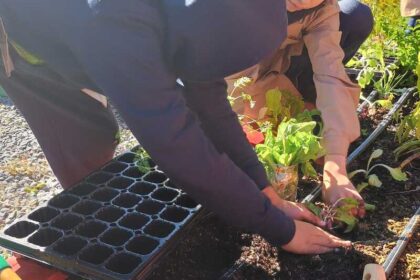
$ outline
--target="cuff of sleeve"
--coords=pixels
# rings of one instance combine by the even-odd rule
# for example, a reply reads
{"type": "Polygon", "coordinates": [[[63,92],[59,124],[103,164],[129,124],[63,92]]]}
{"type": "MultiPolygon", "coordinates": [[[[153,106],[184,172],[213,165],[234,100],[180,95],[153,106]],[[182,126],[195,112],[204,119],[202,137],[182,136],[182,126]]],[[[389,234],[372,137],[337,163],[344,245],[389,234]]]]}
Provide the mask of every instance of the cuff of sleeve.
{"type": "Polygon", "coordinates": [[[275,246],[282,246],[290,242],[293,238],[295,234],[296,229],[294,221],[289,217],[285,215],[282,211],[272,205],[270,201],[267,199],[270,208],[268,211],[264,222],[260,229],[260,234],[270,243],[275,246]]]}
{"type": "Polygon", "coordinates": [[[329,133],[328,134],[324,134],[323,140],[323,144],[325,148],[326,152],[326,155],[340,155],[347,156],[348,150],[350,143],[346,137],[341,135],[329,133]]]}

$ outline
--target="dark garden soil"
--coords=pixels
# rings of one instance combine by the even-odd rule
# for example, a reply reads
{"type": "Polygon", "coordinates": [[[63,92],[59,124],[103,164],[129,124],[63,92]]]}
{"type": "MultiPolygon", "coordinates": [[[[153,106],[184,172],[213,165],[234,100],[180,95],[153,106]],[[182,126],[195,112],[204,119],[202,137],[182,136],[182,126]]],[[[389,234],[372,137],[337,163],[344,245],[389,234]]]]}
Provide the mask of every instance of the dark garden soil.
{"type": "MultiPolygon", "coordinates": [[[[369,263],[382,263],[395,244],[398,237],[413,214],[420,205],[420,174],[419,169],[420,163],[406,168],[410,176],[408,182],[395,182],[384,168],[374,170],[383,183],[383,187],[379,188],[372,187],[365,190],[362,195],[368,203],[376,205],[377,209],[366,216],[352,233],[341,236],[354,242],[354,249],[348,252],[334,253],[312,256],[300,256],[284,252],[271,246],[259,236],[248,234],[226,225],[217,218],[210,214],[198,221],[173,252],[171,252],[155,270],[150,279],[219,279],[226,270],[236,262],[240,261],[244,264],[230,279],[362,279],[363,267],[369,263]]],[[[419,240],[420,234],[417,230],[394,270],[390,279],[420,279],[420,250],[419,240]]],[[[392,152],[396,147],[394,139],[395,127],[391,126],[378,138],[374,145],[349,166],[349,171],[365,167],[371,152],[375,149],[383,149],[384,153],[381,158],[374,161],[374,163],[384,163],[394,167],[398,166],[392,152]]],[[[361,120],[363,125],[371,132],[381,120],[386,111],[378,109],[374,115],[361,120]]],[[[299,186],[304,190],[299,192],[300,199],[316,185],[317,181],[305,180],[299,186]]]]}

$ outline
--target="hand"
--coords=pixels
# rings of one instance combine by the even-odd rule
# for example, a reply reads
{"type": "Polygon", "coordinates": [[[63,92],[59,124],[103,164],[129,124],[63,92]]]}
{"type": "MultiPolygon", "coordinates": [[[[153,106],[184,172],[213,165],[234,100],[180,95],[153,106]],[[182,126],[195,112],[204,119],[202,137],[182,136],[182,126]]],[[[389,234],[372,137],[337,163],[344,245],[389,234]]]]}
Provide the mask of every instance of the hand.
{"type": "Polygon", "coordinates": [[[353,198],[359,201],[359,207],[353,211],[353,215],[361,218],[365,216],[365,212],[364,201],[360,195],[347,176],[346,167],[346,160],[344,156],[336,155],[330,155],[325,158],[324,172],[323,179],[324,179],[322,191],[324,201],[329,204],[333,205],[335,203],[339,200],[345,198],[353,198]]]}
{"type": "Polygon", "coordinates": [[[311,224],[295,220],[296,230],[295,234],[292,240],[287,244],[281,247],[285,250],[293,253],[300,254],[319,254],[326,253],[332,251],[336,248],[342,247],[346,248],[350,248],[352,246],[350,241],[345,241],[328,233],[320,228],[317,227],[311,224]]]}
{"type": "Polygon", "coordinates": [[[302,204],[300,203],[296,203],[284,200],[280,198],[271,186],[270,186],[263,189],[262,191],[270,200],[273,205],[281,210],[288,216],[295,220],[305,221],[321,227],[325,227],[326,226],[325,222],[321,221],[321,219],[315,215],[302,204]]]}

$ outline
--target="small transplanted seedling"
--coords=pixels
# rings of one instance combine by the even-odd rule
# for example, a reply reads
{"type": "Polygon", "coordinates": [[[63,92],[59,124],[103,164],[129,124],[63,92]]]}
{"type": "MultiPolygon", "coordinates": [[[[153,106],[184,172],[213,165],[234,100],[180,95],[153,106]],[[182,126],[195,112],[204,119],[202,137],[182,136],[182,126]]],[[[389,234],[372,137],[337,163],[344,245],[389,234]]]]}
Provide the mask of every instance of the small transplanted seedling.
{"type": "Polygon", "coordinates": [[[145,173],[149,172],[151,169],[150,162],[151,158],[147,152],[142,148],[137,148],[135,159],[136,165],[140,172],[145,173]]]}
{"type": "MultiPolygon", "coordinates": [[[[322,221],[326,223],[328,229],[333,230],[341,229],[345,227],[344,233],[350,232],[354,229],[358,222],[358,219],[352,213],[356,212],[359,206],[359,202],[355,199],[351,198],[343,198],[336,201],[332,206],[322,205],[316,205],[312,203],[307,203],[306,207],[319,217],[322,221]]],[[[371,211],[375,210],[376,206],[369,204],[365,204],[365,208],[367,211],[371,211]]]]}
{"type": "Polygon", "coordinates": [[[250,102],[250,106],[252,109],[255,105],[255,101],[253,101],[251,96],[244,91],[247,86],[251,84],[253,80],[251,78],[247,77],[241,77],[235,81],[234,86],[232,90],[228,95],[228,100],[231,106],[234,106],[237,100],[241,100],[244,102],[250,102]],[[238,91],[242,91],[239,94],[238,91]]]}
{"type": "Polygon", "coordinates": [[[384,164],[376,164],[371,167],[372,160],[376,159],[382,156],[384,150],[378,149],[373,151],[368,161],[366,169],[359,169],[352,172],[348,174],[349,179],[353,178],[358,173],[364,174],[365,181],[361,183],[356,187],[359,193],[363,191],[366,188],[370,186],[376,187],[378,188],[382,186],[382,182],[376,174],[372,173],[374,169],[378,167],[382,167],[388,170],[393,179],[397,181],[408,181],[407,174],[400,169],[402,168],[393,168],[384,164]]]}

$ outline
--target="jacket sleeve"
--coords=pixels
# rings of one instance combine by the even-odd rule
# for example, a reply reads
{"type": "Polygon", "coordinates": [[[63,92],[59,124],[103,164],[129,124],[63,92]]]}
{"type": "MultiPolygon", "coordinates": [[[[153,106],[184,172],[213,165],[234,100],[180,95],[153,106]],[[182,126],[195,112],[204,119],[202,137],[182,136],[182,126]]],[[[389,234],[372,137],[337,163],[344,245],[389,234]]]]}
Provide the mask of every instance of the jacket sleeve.
{"type": "MultiPolygon", "coordinates": [[[[103,1],[94,19],[87,27],[83,42],[80,48],[80,56],[88,72],[103,91],[108,95],[123,117],[138,140],[164,172],[198,202],[230,223],[262,235],[269,241],[276,245],[288,243],[294,235],[295,228],[294,221],[277,208],[265,197],[251,178],[233,162],[227,154],[218,150],[202,130],[196,117],[188,108],[184,96],[184,88],[176,83],[177,76],[166,66],[162,49],[164,33],[159,14],[141,1],[130,1],[131,5],[112,5],[113,1],[103,1]]],[[[209,85],[209,89],[203,92],[197,92],[201,87],[191,88],[195,95],[204,95],[213,105],[219,101],[223,102],[224,86],[209,85]]],[[[217,116],[228,116],[230,125],[236,125],[231,119],[232,115],[222,103],[221,108],[217,108],[217,116]]],[[[235,126],[230,137],[240,139],[244,137],[235,126]]],[[[245,140],[228,141],[229,145],[245,140]]],[[[250,150],[244,150],[245,155],[250,150]]],[[[211,118],[210,113],[206,117],[211,118]]]]}
{"type": "Polygon", "coordinates": [[[356,112],[360,92],[360,88],[349,80],[342,62],[345,54],[340,46],[341,32],[339,32],[339,6],[333,1],[328,1],[327,5],[313,14],[309,27],[305,29],[303,38],[310,57],[314,73],[314,78],[317,94],[316,106],[321,112],[324,125],[324,144],[326,148],[327,154],[332,154],[347,155],[349,144],[360,136],[360,127],[356,112]]]}
{"type": "Polygon", "coordinates": [[[264,168],[258,159],[254,151],[245,136],[243,129],[238,120],[237,114],[233,112],[232,108],[227,98],[226,82],[222,81],[206,83],[194,82],[186,82],[185,96],[187,101],[188,107],[194,111],[198,117],[202,128],[207,136],[215,146],[220,153],[226,153],[238,167],[250,177],[257,185],[261,189],[266,188],[269,184],[264,168]]]}

